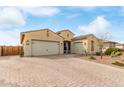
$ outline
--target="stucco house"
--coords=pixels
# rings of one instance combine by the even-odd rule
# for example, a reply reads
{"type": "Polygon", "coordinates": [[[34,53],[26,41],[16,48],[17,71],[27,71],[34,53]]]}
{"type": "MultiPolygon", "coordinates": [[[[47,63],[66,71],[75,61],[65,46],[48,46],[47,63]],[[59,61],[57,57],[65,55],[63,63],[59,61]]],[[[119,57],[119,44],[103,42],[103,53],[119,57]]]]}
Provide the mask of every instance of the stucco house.
{"type": "Polygon", "coordinates": [[[104,41],[103,52],[104,52],[109,48],[115,48],[117,43],[118,42],[112,41],[104,41]]]}
{"type": "Polygon", "coordinates": [[[80,54],[91,53],[89,54],[93,53],[93,54],[99,51],[98,42],[98,41],[97,37],[92,34],[85,35],[74,37],[74,33],[73,33],[69,30],[67,29],[56,32],[51,31],[53,30],[47,29],[39,29],[41,30],[36,30],[24,32],[21,33],[20,41],[23,46],[24,56],[34,56],[49,55],[69,53],[76,53],[80,54]]]}
{"type": "Polygon", "coordinates": [[[115,46],[117,48],[124,49],[124,44],[117,43],[115,46]]]}

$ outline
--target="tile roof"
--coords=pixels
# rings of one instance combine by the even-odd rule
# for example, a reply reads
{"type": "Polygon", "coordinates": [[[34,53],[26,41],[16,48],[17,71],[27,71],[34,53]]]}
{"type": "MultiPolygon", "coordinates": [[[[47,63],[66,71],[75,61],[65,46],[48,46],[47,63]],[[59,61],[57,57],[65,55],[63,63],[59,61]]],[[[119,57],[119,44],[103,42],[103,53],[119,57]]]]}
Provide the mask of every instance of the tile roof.
{"type": "Polygon", "coordinates": [[[90,36],[96,36],[92,34],[88,34],[86,35],[82,35],[74,37],[72,40],[76,40],[85,39],[90,36]]]}

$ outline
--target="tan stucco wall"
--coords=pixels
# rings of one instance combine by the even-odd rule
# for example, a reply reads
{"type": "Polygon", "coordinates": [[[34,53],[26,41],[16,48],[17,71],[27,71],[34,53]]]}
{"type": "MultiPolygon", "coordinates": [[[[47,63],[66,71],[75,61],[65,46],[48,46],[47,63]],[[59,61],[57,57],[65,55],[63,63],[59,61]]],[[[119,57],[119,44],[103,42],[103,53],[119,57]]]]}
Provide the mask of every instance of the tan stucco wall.
{"type": "Polygon", "coordinates": [[[59,36],[55,33],[51,31],[45,30],[44,31],[36,31],[36,32],[34,31],[32,32],[25,33],[25,36],[23,42],[24,51],[26,52],[24,53],[25,55],[29,55],[30,56],[31,55],[31,39],[38,39],[38,40],[59,41],[60,42],[60,54],[63,54],[63,38],[59,36]],[[26,45],[26,41],[29,40],[30,43],[30,45],[26,45]],[[48,36],[47,31],[48,31],[49,34],[49,36],[48,36]],[[28,47],[29,49],[27,49],[28,47]],[[29,54],[27,54],[28,52],[29,54]],[[25,53],[26,53],[26,54],[25,53]]]}
{"type": "Polygon", "coordinates": [[[74,34],[73,34],[67,30],[68,31],[63,31],[57,34],[59,35],[63,37],[64,37],[64,41],[71,41],[72,37],[73,39],[74,34]]]}
{"type": "Polygon", "coordinates": [[[87,50],[89,54],[96,54],[94,53],[99,52],[99,44],[98,39],[94,36],[90,36],[87,38],[88,42],[88,49],[87,50]],[[94,42],[94,51],[91,51],[91,43],[92,39],[94,42]]]}
{"type": "Polygon", "coordinates": [[[115,47],[117,48],[124,49],[124,45],[116,45],[115,47]]]}
{"type": "Polygon", "coordinates": [[[123,46],[121,45],[116,45],[116,49],[117,48],[123,49],[123,46]]]}
{"type": "Polygon", "coordinates": [[[57,35],[53,32],[49,31],[48,34],[49,32],[49,36],[47,38],[47,30],[43,30],[45,31],[38,31],[34,32],[36,31],[25,33],[25,35],[24,42],[30,39],[35,39],[44,40],[57,41],[63,41],[62,37],[61,37],[57,35]]]}

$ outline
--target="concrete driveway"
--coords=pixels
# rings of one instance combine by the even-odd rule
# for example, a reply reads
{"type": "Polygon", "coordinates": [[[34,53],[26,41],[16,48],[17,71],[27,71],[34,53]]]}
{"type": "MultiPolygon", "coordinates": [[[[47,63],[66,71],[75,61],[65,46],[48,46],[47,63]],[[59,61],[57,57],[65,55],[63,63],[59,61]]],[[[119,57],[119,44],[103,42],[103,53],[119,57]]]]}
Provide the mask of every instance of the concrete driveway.
{"type": "Polygon", "coordinates": [[[80,59],[78,55],[60,55],[58,56],[54,56],[34,57],[25,57],[21,58],[17,56],[0,57],[0,86],[33,86],[46,87],[50,86],[52,87],[56,86],[59,87],[63,87],[70,86],[68,87],[79,86],[124,86],[124,69],[117,68],[109,66],[102,64],[91,62],[84,60],[80,59]]]}

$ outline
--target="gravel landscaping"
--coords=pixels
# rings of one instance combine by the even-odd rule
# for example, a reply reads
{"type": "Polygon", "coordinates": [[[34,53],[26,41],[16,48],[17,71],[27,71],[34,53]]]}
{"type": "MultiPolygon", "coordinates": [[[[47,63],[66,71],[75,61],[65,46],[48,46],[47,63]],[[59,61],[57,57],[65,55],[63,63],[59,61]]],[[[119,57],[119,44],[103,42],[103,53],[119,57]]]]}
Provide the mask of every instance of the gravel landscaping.
{"type": "Polygon", "coordinates": [[[100,56],[92,56],[96,59],[90,59],[90,56],[82,56],[79,58],[90,61],[91,62],[96,62],[97,63],[109,65],[115,67],[124,69],[124,67],[111,64],[117,61],[123,63],[124,63],[124,61],[122,61],[120,56],[116,57],[107,56],[103,56],[103,58],[102,60],[100,56]]]}

